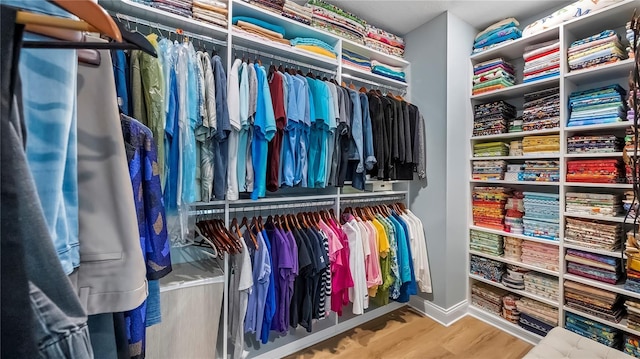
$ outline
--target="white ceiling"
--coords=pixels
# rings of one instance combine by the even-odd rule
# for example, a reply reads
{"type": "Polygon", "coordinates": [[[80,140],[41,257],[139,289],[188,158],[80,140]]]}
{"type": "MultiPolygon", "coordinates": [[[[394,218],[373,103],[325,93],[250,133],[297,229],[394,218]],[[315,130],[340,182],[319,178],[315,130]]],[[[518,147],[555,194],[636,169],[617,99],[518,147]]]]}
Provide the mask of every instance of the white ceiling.
{"type": "Polygon", "coordinates": [[[389,0],[329,0],[327,1],[357,15],[373,25],[399,35],[403,35],[418,27],[448,10],[473,26],[482,30],[491,24],[508,17],[514,17],[519,20],[530,18],[541,13],[546,9],[555,8],[572,1],[554,0],[513,0],[509,1],[501,0],[468,0],[464,1],[454,0],[425,0],[421,1],[389,0]]]}

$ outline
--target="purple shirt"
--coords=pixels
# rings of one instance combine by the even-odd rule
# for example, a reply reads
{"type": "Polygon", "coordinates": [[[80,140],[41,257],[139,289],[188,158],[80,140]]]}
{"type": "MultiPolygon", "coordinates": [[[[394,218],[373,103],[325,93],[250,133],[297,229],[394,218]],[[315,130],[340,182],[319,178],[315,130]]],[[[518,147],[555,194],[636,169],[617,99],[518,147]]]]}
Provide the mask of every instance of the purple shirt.
{"type": "Polygon", "coordinates": [[[270,240],[273,265],[275,277],[276,301],[276,306],[274,318],[271,325],[271,329],[284,334],[288,328],[288,321],[284,320],[288,317],[289,306],[291,299],[290,287],[291,277],[293,276],[294,262],[294,256],[292,256],[290,241],[288,239],[285,232],[271,224],[267,224],[265,227],[268,236],[270,240]]]}
{"type": "Polygon", "coordinates": [[[292,266],[290,272],[288,283],[286,287],[286,292],[285,301],[283,305],[284,310],[284,324],[286,328],[290,320],[290,310],[289,310],[293,296],[295,279],[299,273],[298,260],[298,250],[296,242],[294,237],[291,231],[287,231],[289,232],[284,232],[284,237],[287,243],[289,251],[285,251],[282,256],[288,256],[291,260],[292,266]]]}
{"type": "Polygon", "coordinates": [[[261,232],[255,233],[258,244],[258,248],[255,253],[253,264],[253,274],[254,286],[249,296],[247,312],[245,319],[245,333],[257,333],[255,337],[260,338],[265,305],[272,267],[266,244],[261,232]]]}

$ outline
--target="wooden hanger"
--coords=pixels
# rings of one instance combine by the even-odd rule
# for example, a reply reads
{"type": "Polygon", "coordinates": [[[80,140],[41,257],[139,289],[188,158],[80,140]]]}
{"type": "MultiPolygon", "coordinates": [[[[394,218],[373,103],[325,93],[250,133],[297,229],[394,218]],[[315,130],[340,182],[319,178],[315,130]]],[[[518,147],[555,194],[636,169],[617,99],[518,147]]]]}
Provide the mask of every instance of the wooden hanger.
{"type": "Polygon", "coordinates": [[[245,227],[246,229],[247,232],[248,230],[251,239],[254,244],[255,248],[258,249],[258,244],[257,239],[255,235],[251,230],[249,224],[248,219],[247,217],[243,217],[242,222],[241,220],[240,228],[245,227]]]}
{"type": "Polygon", "coordinates": [[[346,82],[344,81],[342,81],[341,84],[342,87],[347,88],[346,82]]]}
{"type": "Polygon", "coordinates": [[[360,88],[359,91],[361,93],[366,93],[368,92],[368,88],[367,90],[364,86],[360,88]]]}
{"type": "Polygon", "coordinates": [[[234,217],[231,222],[230,226],[230,230],[234,232],[240,237],[242,237],[242,233],[240,231],[237,218],[234,217]]]}
{"type": "Polygon", "coordinates": [[[351,82],[349,85],[349,89],[354,90],[356,90],[356,86],[351,82]]]}

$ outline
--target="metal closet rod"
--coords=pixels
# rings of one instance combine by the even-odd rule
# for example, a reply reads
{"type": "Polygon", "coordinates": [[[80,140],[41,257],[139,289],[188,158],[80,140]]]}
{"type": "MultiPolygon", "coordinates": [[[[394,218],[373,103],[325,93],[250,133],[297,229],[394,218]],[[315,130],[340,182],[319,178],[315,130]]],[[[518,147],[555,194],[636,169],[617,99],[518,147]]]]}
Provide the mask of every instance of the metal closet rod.
{"type": "Polygon", "coordinates": [[[343,73],[342,75],[343,79],[349,79],[354,81],[379,87],[383,89],[392,90],[399,93],[406,94],[406,89],[382,84],[355,76],[349,74],[345,74],[343,73]]]}
{"type": "Polygon", "coordinates": [[[208,215],[213,214],[222,214],[224,213],[224,209],[208,209],[204,210],[199,210],[191,211],[188,213],[192,216],[208,215]]]}
{"type": "Polygon", "coordinates": [[[255,54],[256,56],[269,58],[275,60],[290,64],[299,66],[305,68],[311,69],[325,73],[335,75],[337,70],[332,70],[308,64],[294,60],[279,56],[268,53],[262,53],[257,50],[245,47],[238,45],[233,45],[233,49],[251,54],[255,54]]]}
{"type": "Polygon", "coordinates": [[[229,212],[250,212],[265,211],[283,209],[287,209],[307,207],[321,207],[332,206],[336,203],[333,201],[320,201],[316,202],[300,203],[295,203],[271,205],[260,206],[242,207],[233,207],[229,208],[229,212]]]}
{"type": "Polygon", "coordinates": [[[396,196],[382,197],[383,198],[378,197],[360,198],[351,198],[341,199],[340,201],[341,205],[345,203],[362,203],[379,202],[383,202],[400,201],[405,199],[405,196],[397,195],[396,196]]]}
{"type": "Polygon", "coordinates": [[[157,29],[162,30],[179,35],[200,40],[217,45],[227,47],[227,42],[203,35],[182,30],[183,29],[174,28],[154,22],[149,21],[134,17],[119,13],[116,13],[115,17],[122,22],[123,21],[133,22],[142,25],[157,29]]]}

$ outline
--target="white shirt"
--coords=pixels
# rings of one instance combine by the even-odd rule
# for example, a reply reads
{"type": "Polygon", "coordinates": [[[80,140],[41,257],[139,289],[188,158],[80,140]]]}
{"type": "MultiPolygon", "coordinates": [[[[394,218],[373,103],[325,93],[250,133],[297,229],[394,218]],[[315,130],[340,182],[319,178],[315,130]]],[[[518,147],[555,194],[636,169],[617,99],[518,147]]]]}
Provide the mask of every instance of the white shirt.
{"type": "Polygon", "coordinates": [[[237,172],[237,162],[239,135],[239,131],[241,127],[240,110],[240,94],[239,71],[243,61],[236,59],[233,64],[231,69],[228,74],[227,93],[227,100],[231,130],[228,136],[228,158],[227,181],[227,189],[226,198],[229,200],[239,200],[239,194],[237,172]]]}
{"type": "Polygon", "coordinates": [[[359,315],[364,313],[365,305],[365,298],[368,302],[368,295],[364,262],[364,253],[362,243],[362,233],[356,221],[353,219],[343,226],[348,238],[350,251],[349,260],[349,265],[353,280],[354,286],[349,289],[349,299],[353,304],[353,314],[359,315]]]}
{"type": "Polygon", "coordinates": [[[432,288],[426,241],[423,224],[417,216],[407,209],[407,212],[401,217],[413,225],[413,234],[410,235],[411,239],[411,245],[414,267],[414,271],[419,290],[426,293],[432,293],[432,288]]]}

